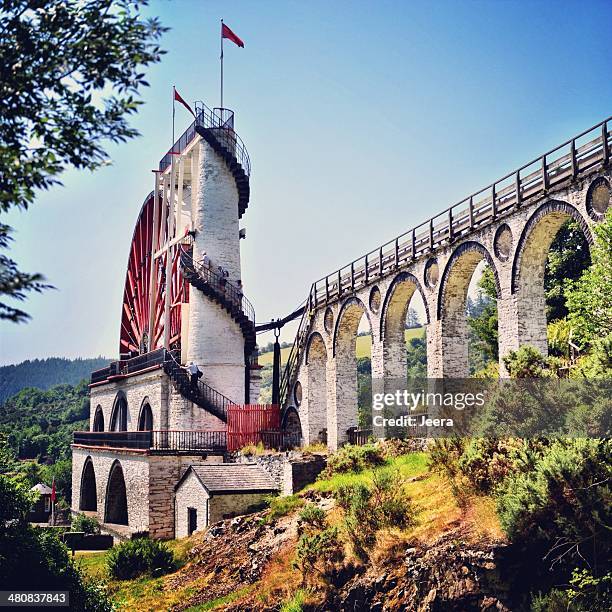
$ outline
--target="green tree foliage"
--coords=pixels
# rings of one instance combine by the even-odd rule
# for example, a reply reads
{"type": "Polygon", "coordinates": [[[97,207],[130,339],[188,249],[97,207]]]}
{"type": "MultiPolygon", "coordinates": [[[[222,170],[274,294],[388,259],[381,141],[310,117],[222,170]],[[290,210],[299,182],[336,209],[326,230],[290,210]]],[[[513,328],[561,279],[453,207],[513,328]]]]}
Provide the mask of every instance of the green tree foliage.
{"type": "Polygon", "coordinates": [[[0,405],[11,396],[28,387],[34,387],[42,390],[46,390],[53,386],[61,384],[76,385],[90,376],[91,372],[107,366],[110,360],[103,357],[87,359],[80,358],[72,359],[51,357],[53,358],[27,360],[15,365],[0,366],[0,405]]]}
{"type": "MultiPolygon", "coordinates": [[[[33,203],[37,191],[58,184],[60,175],[67,168],[94,170],[110,161],[103,147],[108,142],[122,142],[137,136],[137,131],[129,126],[127,118],[136,111],[141,103],[136,97],[142,86],[146,86],[143,69],[159,61],[162,53],[158,42],[164,30],[157,19],[143,19],[140,12],[147,0],[2,0],[0,15],[0,55],[2,59],[0,90],[3,106],[0,128],[0,212],[14,208],[25,210],[33,203]]],[[[46,288],[41,275],[20,272],[16,263],[5,254],[0,254],[0,295],[23,301],[29,291],[40,291],[46,288]]],[[[18,322],[27,320],[27,313],[6,303],[0,303],[0,318],[18,322]]],[[[0,224],[0,252],[9,248],[11,227],[0,224]]]]}
{"type": "Polygon", "coordinates": [[[409,379],[420,378],[427,378],[427,344],[426,337],[424,336],[420,338],[411,338],[408,343],[406,348],[407,356],[407,375],[409,379]]]}
{"type": "Polygon", "coordinates": [[[567,299],[568,317],[574,331],[575,340],[585,347],[593,343],[597,339],[612,337],[612,209],[609,209],[603,222],[594,228],[595,236],[595,244],[591,251],[592,264],[579,279],[569,284],[566,293],[567,299]]]}
{"type": "Polygon", "coordinates": [[[0,408],[0,432],[7,435],[9,443],[20,459],[34,459],[56,461],[70,458],[70,447],[73,431],[87,428],[89,415],[89,402],[87,381],[83,380],[77,386],[59,385],[45,391],[28,387],[7,400],[0,408]]]}
{"type": "Polygon", "coordinates": [[[498,511],[503,529],[514,542],[538,554],[545,554],[550,565],[569,568],[580,566],[584,563],[589,567],[609,567],[612,542],[610,527],[612,523],[612,444],[611,440],[561,439],[553,442],[548,450],[530,471],[513,474],[504,480],[503,491],[498,500],[498,511]]]}
{"type": "Polygon", "coordinates": [[[478,295],[475,301],[468,298],[468,324],[470,329],[469,344],[470,372],[475,373],[486,368],[488,364],[498,360],[498,327],[497,294],[494,276],[491,268],[487,265],[484,269],[481,277],[478,282],[478,295]]]}
{"type": "Polygon", "coordinates": [[[61,543],[54,532],[29,526],[26,518],[33,500],[26,487],[9,477],[0,474],[0,584],[12,589],[49,590],[62,590],[70,592],[70,609],[87,612],[111,612],[113,607],[100,586],[87,580],[69,557],[68,549],[61,543]]]}
{"type": "Polygon", "coordinates": [[[591,263],[591,256],[588,242],[579,224],[571,218],[563,224],[551,244],[546,264],[544,284],[546,299],[547,321],[554,321],[566,317],[568,313],[566,302],[566,288],[568,284],[580,277],[584,271],[591,263]]]}

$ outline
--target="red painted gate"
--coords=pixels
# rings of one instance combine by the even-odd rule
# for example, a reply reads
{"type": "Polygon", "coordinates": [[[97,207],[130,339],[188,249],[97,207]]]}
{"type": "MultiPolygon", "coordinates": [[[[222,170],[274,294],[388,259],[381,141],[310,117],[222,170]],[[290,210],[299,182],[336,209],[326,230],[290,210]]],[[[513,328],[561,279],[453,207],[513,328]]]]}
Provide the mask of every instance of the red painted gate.
{"type": "Polygon", "coordinates": [[[280,406],[272,404],[249,404],[245,405],[230,405],[228,409],[227,430],[227,443],[229,451],[237,450],[249,444],[256,445],[261,442],[266,446],[266,435],[270,432],[280,432],[280,406]]]}

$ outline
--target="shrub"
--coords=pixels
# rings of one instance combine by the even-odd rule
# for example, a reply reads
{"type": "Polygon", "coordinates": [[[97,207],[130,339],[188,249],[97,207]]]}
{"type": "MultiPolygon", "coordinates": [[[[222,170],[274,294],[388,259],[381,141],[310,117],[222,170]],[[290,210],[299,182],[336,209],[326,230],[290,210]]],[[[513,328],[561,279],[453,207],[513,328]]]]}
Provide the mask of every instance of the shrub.
{"type": "Polygon", "coordinates": [[[543,554],[555,569],[567,568],[568,564],[583,560],[593,566],[611,550],[612,542],[609,526],[612,522],[612,513],[610,480],[612,459],[612,440],[561,439],[552,442],[549,448],[535,464],[532,470],[509,476],[505,482],[497,503],[502,528],[513,541],[537,554],[543,554]]]}
{"type": "Polygon", "coordinates": [[[309,579],[312,582],[316,576],[327,578],[330,574],[334,564],[342,561],[344,555],[342,546],[338,539],[338,528],[329,528],[312,534],[303,534],[298,541],[294,566],[302,573],[302,584],[306,585],[309,579]]]}
{"type": "Polygon", "coordinates": [[[476,492],[483,493],[489,493],[497,486],[512,472],[516,469],[520,452],[524,447],[524,441],[517,439],[476,438],[469,441],[463,453],[458,460],[458,466],[476,492]]]}
{"type": "Polygon", "coordinates": [[[531,612],[607,612],[612,609],[612,573],[608,573],[599,578],[595,578],[590,571],[574,569],[570,582],[570,589],[564,590],[555,588],[546,594],[539,594],[533,597],[531,604],[531,612]]]}
{"type": "Polygon", "coordinates": [[[72,523],[72,531],[81,532],[88,534],[100,534],[100,527],[99,523],[96,518],[87,516],[83,514],[78,514],[73,518],[72,523]]]}
{"type": "Polygon", "coordinates": [[[316,529],[320,530],[324,528],[325,524],[326,514],[323,509],[312,503],[309,503],[304,506],[299,515],[299,521],[298,528],[300,533],[304,531],[306,528],[310,530],[316,529]]]}
{"type": "Polygon", "coordinates": [[[382,450],[378,445],[370,444],[359,446],[347,444],[329,457],[326,468],[321,474],[321,478],[329,478],[335,474],[353,472],[360,472],[368,468],[379,466],[385,463],[385,458],[382,450]]]}
{"type": "Polygon", "coordinates": [[[263,522],[268,522],[286,515],[303,506],[305,502],[302,498],[296,495],[291,495],[287,496],[270,496],[266,498],[266,501],[269,505],[270,510],[263,520],[263,522]]]}
{"type": "Polygon", "coordinates": [[[123,543],[111,549],[107,557],[107,567],[110,575],[116,579],[125,580],[147,573],[157,576],[170,572],[176,568],[176,562],[172,552],[165,543],[147,538],[137,538],[123,543]]]}
{"type": "Polygon", "coordinates": [[[403,486],[404,482],[399,473],[388,469],[374,471],[372,484],[369,486],[362,483],[340,487],[335,495],[338,504],[345,512],[344,527],[351,541],[355,555],[363,560],[367,559],[370,549],[375,545],[377,532],[384,528],[406,528],[414,524],[416,513],[411,501],[406,494],[403,486]]]}

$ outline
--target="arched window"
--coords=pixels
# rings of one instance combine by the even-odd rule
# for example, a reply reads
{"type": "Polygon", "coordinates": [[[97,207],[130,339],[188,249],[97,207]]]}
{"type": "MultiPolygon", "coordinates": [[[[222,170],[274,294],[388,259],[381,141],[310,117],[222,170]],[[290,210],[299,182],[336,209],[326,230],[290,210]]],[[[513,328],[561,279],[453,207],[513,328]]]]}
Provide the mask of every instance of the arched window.
{"type": "Polygon", "coordinates": [[[120,463],[117,459],[113,464],[110,470],[105,499],[105,513],[104,522],[117,524],[128,525],[128,519],[127,496],[123,471],[120,463]]]}
{"type": "Polygon", "coordinates": [[[139,417],[138,426],[138,431],[151,431],[153,428],[153,419],[152,410],[150,405],[146,400],[141,408],[139,417]]]}
{"type": "Polygon", "coordinates": [[[110,431],[127,431],[127,412],[128,406],[126,397],[124,392],[120,391],[116,397],[113,408],[111,418],[110,431]]]}
{"type": "Polygon", "coordinates": [[[91,457],[87,457],[82,471],[80,492],[79,509],[85,511],[97,511],[97,495],[96,480],[92,461],[91,457]]]}
{"type": "Polygon", "coordinates": [[[104,418],[102,409],[99,404],[96,408],[94,417],[93,426],[93,431],[100,432],[104,431],[104,418]]]}

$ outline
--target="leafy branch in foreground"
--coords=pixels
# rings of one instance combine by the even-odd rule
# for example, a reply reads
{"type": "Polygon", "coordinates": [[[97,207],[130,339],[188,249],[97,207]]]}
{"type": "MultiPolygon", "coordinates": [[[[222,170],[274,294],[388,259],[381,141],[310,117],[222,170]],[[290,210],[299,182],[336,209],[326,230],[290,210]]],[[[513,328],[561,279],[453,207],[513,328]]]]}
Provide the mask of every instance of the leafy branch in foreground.
{"type": "MultiPolygon", "coordinates": [[[[105,142],[123,142],[139,134],[126,120],[143,103],[136,98],[141,87],[149,85],[144,79],[143,68],[160,61],[163,52],[157,43],[165,30],[157,18],[142,18],[141,11],[147,0],[0,0],[0,96],[3,106],[0,122],[0,214],[14,208],[24,210],[34,202],[36,191],[59,184],[59,175],[68,168],[94,170],[110,162],[104,148],[105,142]]],[[[29,292],[40,292],[49,287],[40,274],[20,272],[17,263],[3,253],[0,257],[0,296],[23,301],[29,292]]],[[[20,323],[30,317],[21,310],[0,302],[0,318],[20,323]]],[[[0,251],[9,250],[11,228],[3,223],[0,227],[0,251]]]]}

